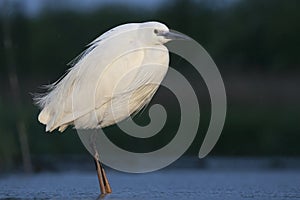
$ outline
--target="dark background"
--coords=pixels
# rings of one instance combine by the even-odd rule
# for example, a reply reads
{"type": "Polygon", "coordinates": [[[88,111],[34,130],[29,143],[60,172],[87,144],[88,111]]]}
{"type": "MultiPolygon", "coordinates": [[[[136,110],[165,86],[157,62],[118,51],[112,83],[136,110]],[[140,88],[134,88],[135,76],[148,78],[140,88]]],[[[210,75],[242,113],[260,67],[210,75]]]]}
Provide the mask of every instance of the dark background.
{"type": "MultiPolygon", "coordinates": [[[[223,156],[273,156],[288,157],[300,155],[300,127],[299,123],[300,115],[300,59],[299,55],[300,45],[300,0],[275,0],[199,1],[179,0],[142,4],[137,1],[119,2],[95,5],[82,8],[67,1],[63,4],[58,1],[53,2],[44,0],[43,8],[36,12],[26,11],[26,4],[31,1],[13,1],[5,0],[0,3],[1,9],[0,56],[0,172],[25,167],[25,170],[30,171],[30,159],[34,170],[37,164],[37,158],[49,155],[88,154],[74,130],[70,128],[64,133],[54,132],[50,134],[44,132],[45,127],[37,121],[38,108],[33,105],[32,93],[42,92],[40,86],[54,82],[69,68],[66,64],[84,50],[86,45],[105,31],[120,24],[131,22],[140,22],[153,20],[165,23],[170,28],[189,35],[201,44],[209,53],[219,68],[223,78],[227,93],[228,109],[225,126],[220,139],[210,155],[223,156]]],[[[172,139],[178,123],[178,110],[175,98],[167,89],[161,87],[153,101],[168,106],[167,110],[171,113],[168,118],[169,122],[164,133],[148,141],[135,141],[123,135],[114,127],[108,127],[106,131],[111,139],[129,149],[140,148],[135,151],[142,151],[158,148],[172,139]]],[[[208,125],[210,115],[209,102],[205,84],[193,84],[200,101],[201,119],[199,132],[193,144],[186,154],[196,156],[208,125]]],[[[192,84],[200,81],[202,77],[194,74],[192,69],[184,60],[172,55],[171,65],[189,78],[192,84]]],[[[134,120],[143,125],[149,122],[146,110],[134,120]]]]}

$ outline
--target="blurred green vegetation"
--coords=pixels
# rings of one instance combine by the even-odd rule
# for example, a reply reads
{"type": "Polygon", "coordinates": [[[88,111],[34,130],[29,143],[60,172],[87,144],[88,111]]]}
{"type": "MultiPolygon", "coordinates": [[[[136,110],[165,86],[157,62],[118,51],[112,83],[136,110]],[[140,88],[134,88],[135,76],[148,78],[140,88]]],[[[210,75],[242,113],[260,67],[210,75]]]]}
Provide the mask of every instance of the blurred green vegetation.
{"type": "MultiPolygon", "coordinates": [[[[299,124],[300,108],[299,103],[292,98],[299,98],[299,85],[288,93],[280,94],[285,88],[278,90],[278,96],[283,95],[284,102],[280,102],[275,98],[268,96],[269,88],[276,93],[276,85],[268,85],[268,81],[274,74],[275,80],[289,82],[291,76],[295,80],[299,79],[300,53],[300,1],[294,0],[241,0],[229,6],[218,7],[195,1],[178,0],[168,1],[157,9],[152,10],[122,5],[100,7],[92,12],[78,12],[67,10],[54,11],[45,9],[40,15],[33,17],[26,17],[17,5],[10,15],[12,45],[20,84],[20,94],[22,105],[21,114],[15,107],[9,87],[7,58],[4,47],[4,40],[1,41],[0,68],[0,169],[10,168],[19,162],[21,156],[17,131],[15,127],[16,119],[20,117],[25,121],[31,153],[35,155],[51,154],[84,153],[85,151],[75,131],[69,128],[63,135],[57,132],[52,134],[44,133],[44,127],[37,120],[38,110],[32,103],[30,93],[41,92],[39,86],[53,82],[61,76],[68,68],[66,64],[79,54],[88,43],[105,31],[120,24],[131,22],[137,22],[154,20],[166,23],[170,28],[184,33],[192,37],[205,47],[215,61],[223,76],[228,94],[228,112],[225,127],[219,142],[212,153],[216,155],[264,155],[300,156],[300,147],[297,143],[300,139],[300,128],[299,124]],[[253,74],[260,74],[260,79],[268,78],[265,83],[260,85],[266,92],[263,102],[259,101],[260,93],[255,94],[255,89],[249,104],[242,93],[236,92],[231,81],[241,74],[245,77],[249,72],[253,74]]],[[[115,132],[111,137],[117,143],[126,143],[130,149],[139,144],[141,151],[154,146],[159,147],[162,142],[168,142],[172,137],[172,133],[176,131],[177,115],[174,111],[174,107],[170,107],[169,127],[164,129],[168,134],[160,134],[161,138],[154,138],[150,141],[145,142],[128,139],[121,135],[115,127],[108,128],[108,132],[115,132]]],[[[202,93],[208,100],[201,101],[201,120],[199,133],[188,153],[196,154],[199,148],[209,121],[209,99],[204,83],[200,86],[195,86],[199,99],[203,99],[202,93]]],[[[196,81],[202,77],[194,75],[192,69],[181,67],[186,63],[177,59],[171,65],[196,81]]],[[[154,101],[169,103],[169,99],[161,90],[154,101]]],[[[146,111],[135,120],[142,124],[146,124],[148,120],[146,111]]],[[[0,38],[4,37],[4,31],[0,31],[0,38]]],[[[234,83],[244,83],[243,79],[234,83]]],[[[1,21],[4,22],[4,15],[1,15],[1,21]]]]}

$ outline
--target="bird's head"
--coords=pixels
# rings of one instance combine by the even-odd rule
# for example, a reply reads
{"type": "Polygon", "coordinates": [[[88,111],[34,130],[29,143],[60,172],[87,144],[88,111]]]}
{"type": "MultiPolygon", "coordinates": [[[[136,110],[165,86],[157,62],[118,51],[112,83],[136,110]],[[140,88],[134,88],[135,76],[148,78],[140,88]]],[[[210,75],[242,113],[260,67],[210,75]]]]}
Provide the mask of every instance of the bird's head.
{"type": "Polygon", "coordinates": [[[189,37],[181,33],[170,30],[169,29],[165,24],[158,22],[144,22],[146,23],[141,23],[140,28],[141,29],[145,31],[142,31],[145,39],[150,42],[156,44],[161,45],[159,44],[164,44],[172,40],[185,40],[189,39],[189,37]]]}

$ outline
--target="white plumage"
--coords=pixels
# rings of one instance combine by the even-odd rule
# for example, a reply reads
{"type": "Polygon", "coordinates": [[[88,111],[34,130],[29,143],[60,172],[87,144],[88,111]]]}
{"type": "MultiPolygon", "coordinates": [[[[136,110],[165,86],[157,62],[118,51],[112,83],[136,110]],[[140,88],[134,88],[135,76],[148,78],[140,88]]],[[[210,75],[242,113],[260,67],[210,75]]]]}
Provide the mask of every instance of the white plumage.
{"type": "MultiPolygon", "coordinates": [[[[52,131],[58,128],[62,133],[69,125],[73,125],[78,129],[83,129],[102,128],[116,123],[137,112],[149,103],[167,72],[169,61],[169,53],[164,44],[173,39],[187,39],[187,36],[172,32],[164,24],[157,22],[148,22],[144,23],[134,23],[122,25],[112,29],[103,34],[90,43],[88,49],[78,56],[72,63],[73,67],[60,79],[54,83],[48,86],[49,92],[41,95],[37,95],[35,100],[42,110],[37,118],[41,123],[46,125],[46,131],[52,131]]],[[[104,170],[99,159],[99,154],[93,141],[93,154],[96,165],[101,194],[106,194],[112,192],[104,170]]]]}
{"type": "Polygon", "coordinates": [[[150,101],[164,77],[167,71],[169,62],[169,54],[167,49],[163,44],[173,39],[180,39],[180,34],[172,33],[164,24],[157,22],[148,22],[144,23],[134,23],[121,25],[106,32],[91,42],[87,50],[74,60],[72,69],[71,67],[64,77],[49,86],[49,92],[37,97],[36,101],[42,110],[37,118],[41,123],[46,125],[46,131],[54,131],[57,127],[60,131],[64,131],[68,125],[75,125],[75,128],[102,128],[118,122],[138,111],[146,105],[150,101]]]}

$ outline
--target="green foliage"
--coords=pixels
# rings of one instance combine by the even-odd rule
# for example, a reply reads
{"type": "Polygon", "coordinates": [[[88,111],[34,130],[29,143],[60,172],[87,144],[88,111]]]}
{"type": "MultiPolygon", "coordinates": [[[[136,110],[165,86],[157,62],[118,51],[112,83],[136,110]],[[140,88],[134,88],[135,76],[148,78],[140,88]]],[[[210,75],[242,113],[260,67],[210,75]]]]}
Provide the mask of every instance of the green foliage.
{"type": "MultiPolygon", "coordinates": [[[[48,134],[44,133],[44,126],[37,122],[38,110],[32,104],[30,92],[36,92],[39,85],[45,84],[55,81],[70,67],[65,65],[84,50],[84,46],[108,29],[123,23],[155,20],[164,22],[171,28],[184,33],[192,37],[205,47],[222,71],[226,71],[230,66],[233,71],[242,71],[255,70],[259,73],[277,72],[281,73],[296,70],[300,63],[299,51],[300,45],[300,11],[300,1],[294,0],[268,0],[264,1],[256,0],[242,0],[224,8],[216,8],[208,5],[208,1],[194,1],[179,0],[167,2],[156,10],[138,8],[126,6],[110,6],[102,7],[91,12],[78,13],[73,11],[62,10],[57,12],[46,10],[40,16],[29,18],[17,12],[10,19],[12,30],[13,49],[19,77],[21,83],[22,113],[17,113],[14,104],[11,100],[11,94],[6,92],[8,85],[7,75],[8,71],[4,45],[0,44],[0,81],[2,90],[0,96],[0,169],[12,165],[16,159],[20,159],[20,152],[15,125],[17,117],[21,115],[25,122],[29,137],[31,152],[35,154],[84,153],[85,151],[74,131],[69,128],[65,134],[56,133],[48,134]]],[[[299,127],[295,120],[299,118],[300,108],[294,105],[284,105],[278,110],[276,105],[270,105],[266,103],[263,108],[258,105],[250,108],[246,105],[230,105],[225,128],[213,154],[223,155],[300,155],[299,138],[299,127]]],[[[202,116],[201,127],[196,140],[188,153],[196,153],[201,143],[209,118],[209,110],[202,116]]],[[[151,147],[154,143],[158,149],[160,143],[170,141],[175,126],[170,126],[165,131],[169,133],[162,140],[155,139],[147,142],[151,147]]],[[[113,134],[112,138],[117,143],[125,142],[122,138],[113,134]]],[[[142,124],[147,123],[147,117],[136,119],[142,124]]],[[[138,143],[143,152],[146,148],[142,142],[138,143]]],[[[116,132],[115,127],[111,127],[107,131],[116,132]]],[[[173,124],[177,123],[175,117],[170,119],[173,124]]],[[[136,143],[129,143],[128,148],[132,148],[136,143]]],[[[193,74],[186,69],[182,73],[193,74]]],[[[4,37],[1,30],[0,38],[4,37]]],[[[208,103],[203,105],[209,107],[208,103]]]]}
{"type": "MultiPolygon", "coordinates": [[[[300,43],[299,34],[300,30],[299,15],[300,2],[295,0],[282,1],[278,0],[269,1],[245,0],[238,2],[227,8],[214,9],[205,4],[194,1],[179,1],[172,4],[166,4],[155,11],[131,8],[124,6],[109,6],[100,8],[93,12],[78,13],[70,11],[46,12],[36,18],[26,18],[22,15],[15,15],[12,20],[14,46],[18,64],[18,72],[33,76],[57,77],[67,69],[66,64],[79,54],[89,42],[105,31],[115,26],[123,23],[153,20],[163,21],[173,29],[183,32],[191,36],[201,43],[210,53],[218,63],[227,64],[248,68],[257,66],[261,69],[287,69],[298,66],[300,62],[298,54],[300,43]]],[[[6,70],[1,63],[1,71],[6,70]]]]}
{"type": "Polygon", "coordinates": [[[16,133],[11,128],[13,127],[14,115],[15,113],[11,112],[12,107],[6,103],[5,104],[1,98],[0,99],[0,111],[1,109],[0,118],[1,123],[0,130],[0,171],[2,170],[6,170],[11,167],[13,166],[14,162],[18,155],[19,148],[18,147],[18,141],[16,135],[16,133]]]}

